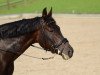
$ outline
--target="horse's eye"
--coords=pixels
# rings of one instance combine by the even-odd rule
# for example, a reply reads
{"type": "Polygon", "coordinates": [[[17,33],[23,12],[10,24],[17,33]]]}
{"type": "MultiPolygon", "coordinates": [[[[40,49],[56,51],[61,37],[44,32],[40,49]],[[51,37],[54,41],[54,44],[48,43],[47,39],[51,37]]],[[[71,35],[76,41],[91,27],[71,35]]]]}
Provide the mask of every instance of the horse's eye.
{"type": "Polygon", "coordinates": [[[50,32],[54,32],[53,28],[52,30],[51,28],[50,32]]]}
{"type": "Polygon", "coordinates": [[[53,28],[49,27],[45,28],[50,32],[53,32],[55,30],[53,28]]]}

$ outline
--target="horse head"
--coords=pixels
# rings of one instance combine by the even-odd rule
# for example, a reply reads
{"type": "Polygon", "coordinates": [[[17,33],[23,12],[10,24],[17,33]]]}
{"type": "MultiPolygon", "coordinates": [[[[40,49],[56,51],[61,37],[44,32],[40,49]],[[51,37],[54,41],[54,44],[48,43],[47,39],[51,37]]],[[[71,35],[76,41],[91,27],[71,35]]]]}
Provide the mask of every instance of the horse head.
{"type": "Polygon", "coordinates": [[[42,14],[42,16],[40,22],[42,26],[42,28],[38,31],[39,35],[38,37],[38,41],[41,47],[43,47],[45,50],[50,51],[53,53],[56,53],[60,55],[65,59],[67,60],[68,59],[72,57],[73,55],[73,49],[69,43],[69,42],[66,37],[65,39],[60,30],[60,27],[57,25],[55,20],[53,19],[52,14],[52,7],[49,13],[48,14],[46,8],[44,8],[42,14]]]}

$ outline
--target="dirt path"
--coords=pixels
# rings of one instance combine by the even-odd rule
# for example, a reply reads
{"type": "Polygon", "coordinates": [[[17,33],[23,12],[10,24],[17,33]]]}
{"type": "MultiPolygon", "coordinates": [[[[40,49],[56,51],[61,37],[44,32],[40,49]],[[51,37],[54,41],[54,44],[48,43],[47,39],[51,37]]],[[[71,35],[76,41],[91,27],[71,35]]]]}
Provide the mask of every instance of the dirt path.
{"type": "MultiPolygon", "coordinates": [[[[66,61],[61,58],[60,56],[56,55],[54,59],[48,60],[42,61],[44,60],[33,58],[31,58],[23,55],[18,58],[15,63],[15,68],[14,75],[100,75],[100,15],[54,15],[55,19],[57,22],[57,23],[61,28],[61,30],[64,36],[67,37],[74,49],[74,56],[70,59],[66,61]]],[[[49,57],[54,55],[49,52],[46,53],[45,51],[30,47],[24,54],[33,55],[31,56],[40,57],[49,57]]],[[[0,24],[1,24],[15,20],[17,20],[17,18],[0,18],[0,24]]]]}

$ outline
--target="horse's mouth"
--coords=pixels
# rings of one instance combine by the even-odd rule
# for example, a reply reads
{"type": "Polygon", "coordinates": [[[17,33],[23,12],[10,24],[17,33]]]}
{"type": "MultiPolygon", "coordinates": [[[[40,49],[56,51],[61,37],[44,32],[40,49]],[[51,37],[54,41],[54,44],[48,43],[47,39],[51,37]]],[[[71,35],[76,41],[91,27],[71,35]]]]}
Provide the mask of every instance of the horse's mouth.
{"type": "Polygon", "coordinates": [[[71,58],[67,55],[63,53],[58,50],[58,54],[61,55],[64,60],[67,60],[71,58]]]}
{"type": "Polygon", "coordinates": [[[69,56],[64,54],[63,52],[62,55],[61,55],[64,60],[68,60],[70,57],[69,56]]]}

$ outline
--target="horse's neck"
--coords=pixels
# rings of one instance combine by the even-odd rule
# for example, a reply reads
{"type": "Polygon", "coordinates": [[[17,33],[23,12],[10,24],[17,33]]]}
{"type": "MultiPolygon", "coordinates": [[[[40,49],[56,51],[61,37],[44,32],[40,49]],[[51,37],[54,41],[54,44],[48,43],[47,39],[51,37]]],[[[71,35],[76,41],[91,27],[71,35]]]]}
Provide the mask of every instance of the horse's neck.
{"type": "Polygon", "coordinates": [[[0,49],[6,51],[8,51],[21,54],[33,43],[34,43],[34,40],[36,39],[33,39],[34,37],[33,38],[31,34],[27,35],[24,35],[19,37],[13,38],[0,39],[0,49]]]}
{"type": "Polygon", "coordinates": [[[29,46],[30,48],[30,44],[31,46],[34,42],[35,44],[35,37],[32,37],[35,35],[30,34],[29,35],[25,35],[20,38],[19,44],[21,45],[19,53],[22,54],[29,46]]]}

